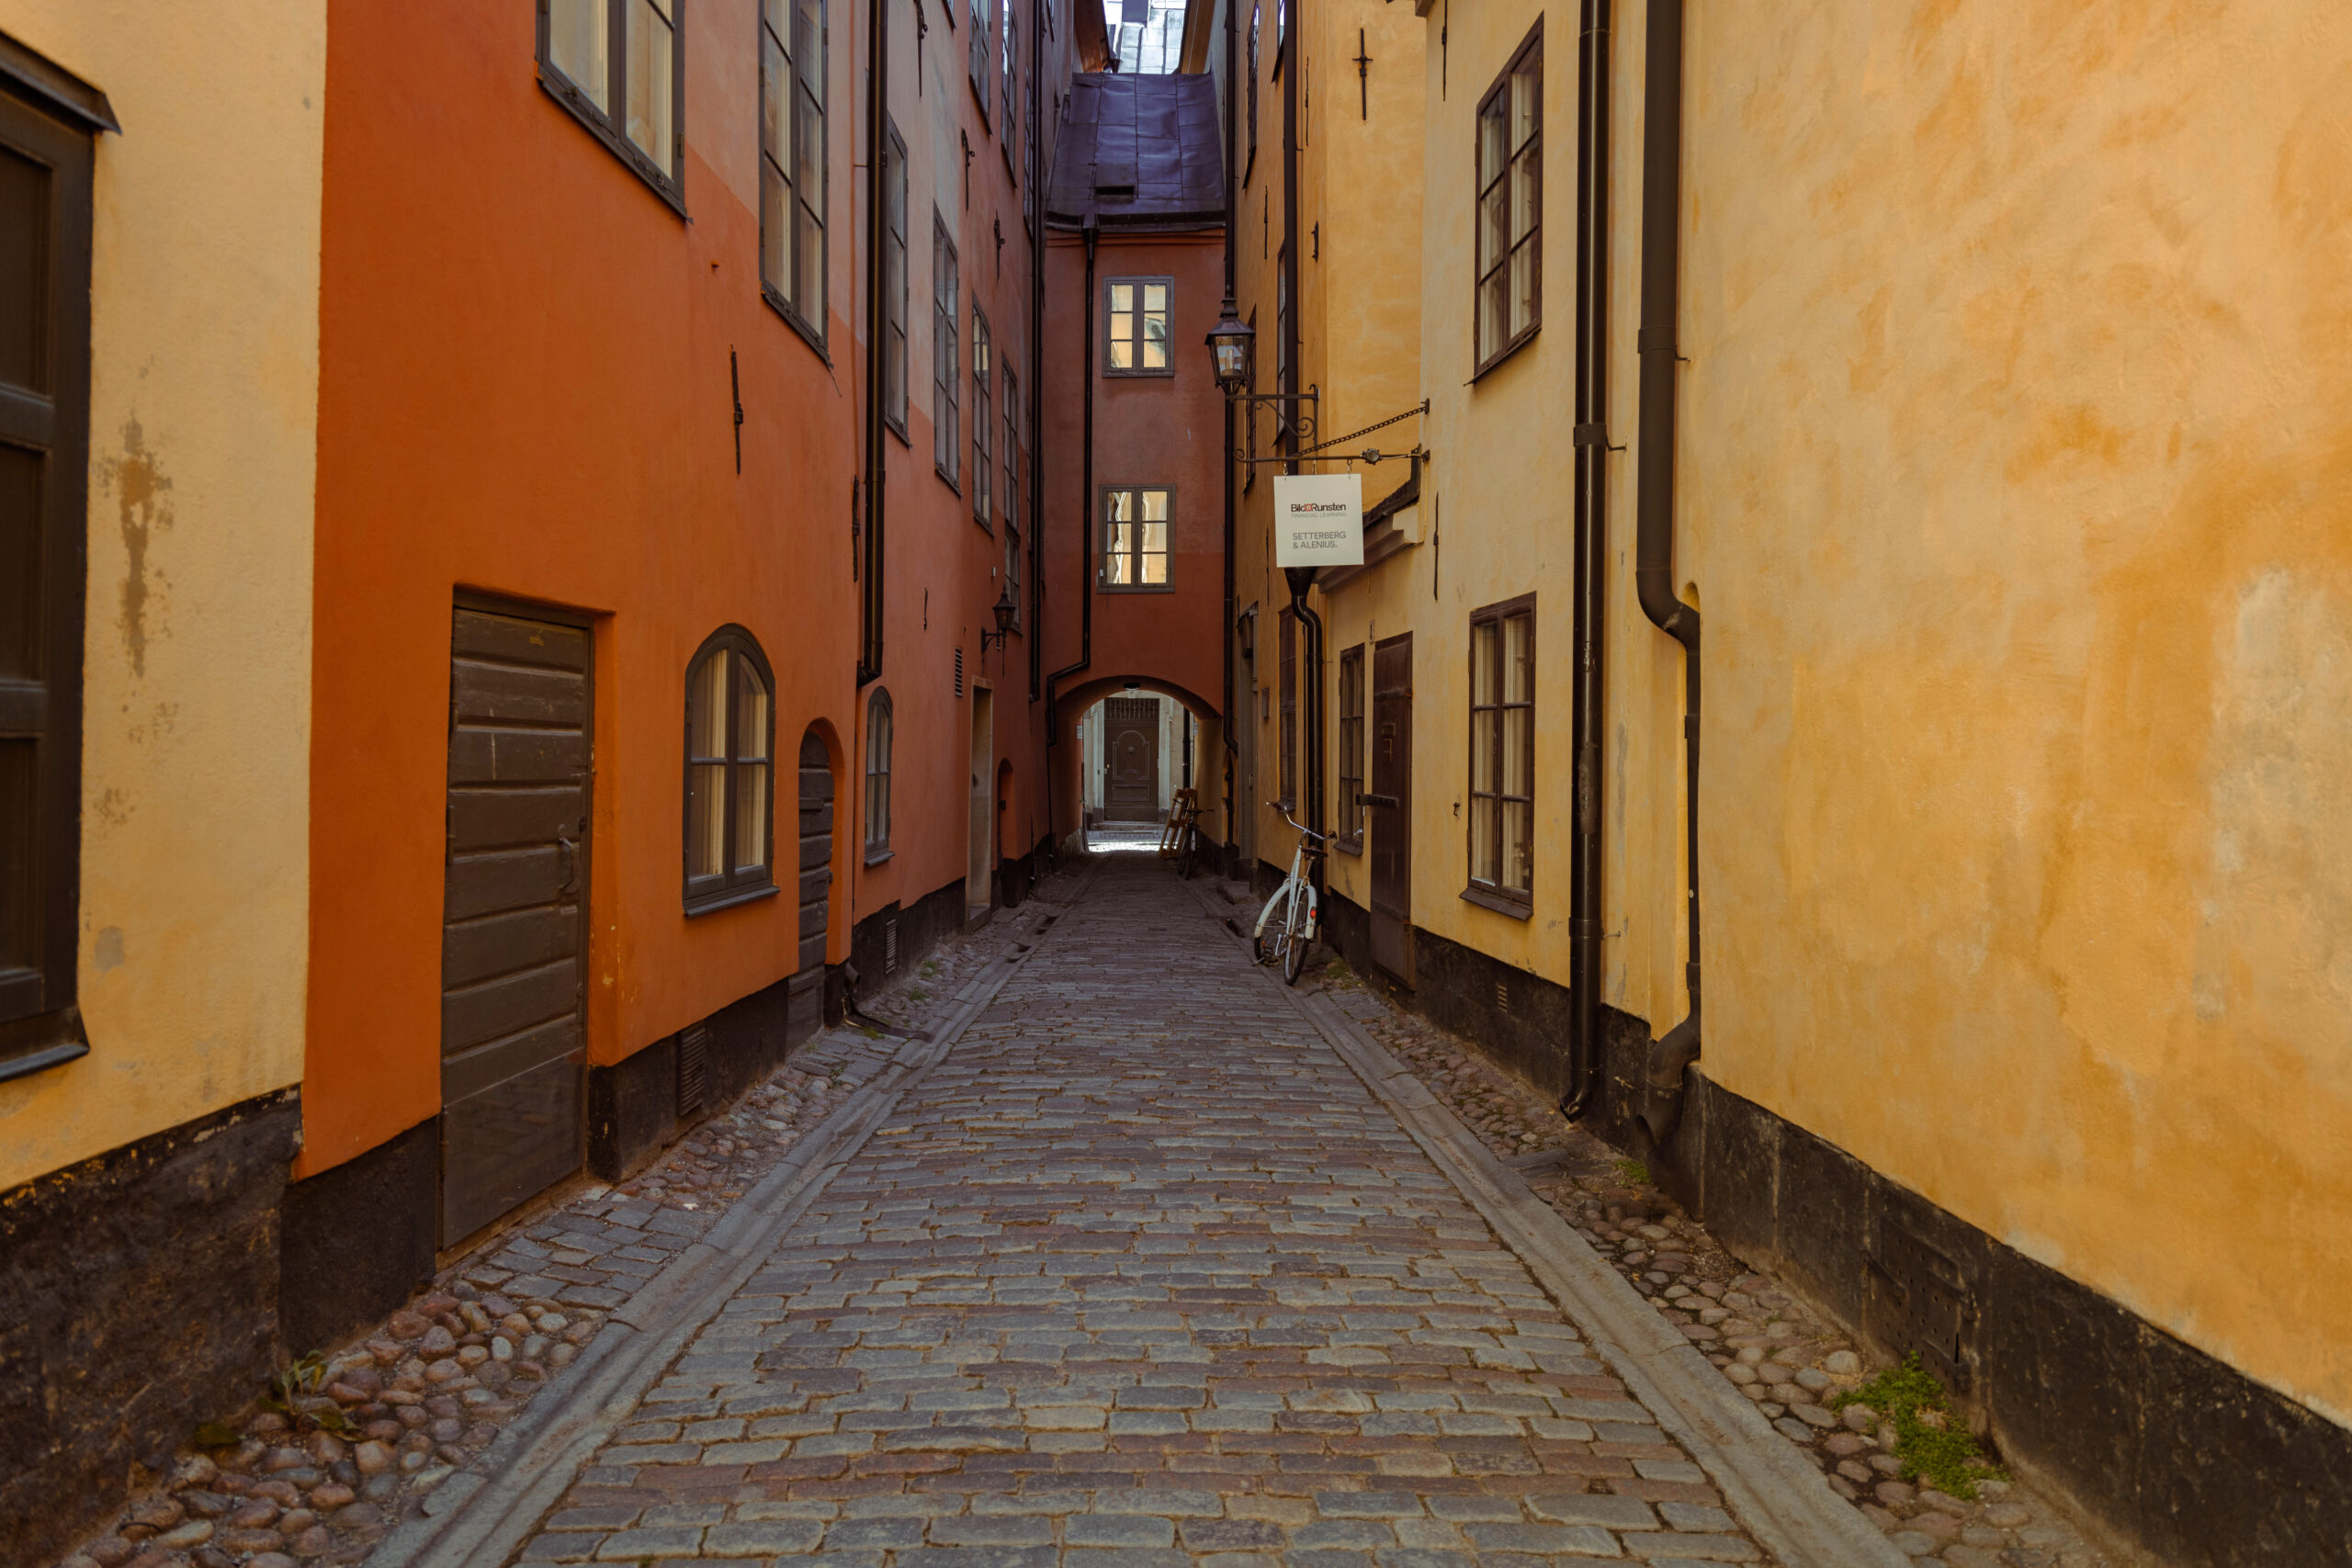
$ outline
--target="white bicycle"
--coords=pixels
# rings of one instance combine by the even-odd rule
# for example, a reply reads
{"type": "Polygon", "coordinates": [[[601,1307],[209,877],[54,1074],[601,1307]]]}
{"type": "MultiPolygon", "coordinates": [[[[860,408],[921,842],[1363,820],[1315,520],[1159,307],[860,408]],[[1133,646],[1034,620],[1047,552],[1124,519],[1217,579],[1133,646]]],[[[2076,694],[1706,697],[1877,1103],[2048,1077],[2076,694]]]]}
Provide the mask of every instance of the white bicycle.
{"type": "Polygon", "coordinates": [[[1264,906],[1252,933],[1257,963],[1278,964],[1285,982],[1295,986],[1302,970],[1306,951],[1317,935],[1318,915],[1317,894],[1306,874],[1314,858],[1324,855],[1322,845],[1329,836],[1316,833],[1293,819],[1278,802],[1268,802],[1301,836],[1287,875],[1264,906]]]}

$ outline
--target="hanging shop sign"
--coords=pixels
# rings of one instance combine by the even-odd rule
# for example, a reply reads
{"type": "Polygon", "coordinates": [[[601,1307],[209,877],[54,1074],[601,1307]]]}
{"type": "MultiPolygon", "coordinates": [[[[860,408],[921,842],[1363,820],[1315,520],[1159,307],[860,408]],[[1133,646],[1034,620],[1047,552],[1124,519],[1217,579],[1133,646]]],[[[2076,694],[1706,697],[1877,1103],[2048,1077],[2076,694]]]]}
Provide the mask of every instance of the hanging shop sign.
{"type": "Polygon", "coordinates": [[[1274,563],[1278,568],[1363,565],[1362,476],[1352,473],[1314,475],[1274,476],[1274,563]]]}

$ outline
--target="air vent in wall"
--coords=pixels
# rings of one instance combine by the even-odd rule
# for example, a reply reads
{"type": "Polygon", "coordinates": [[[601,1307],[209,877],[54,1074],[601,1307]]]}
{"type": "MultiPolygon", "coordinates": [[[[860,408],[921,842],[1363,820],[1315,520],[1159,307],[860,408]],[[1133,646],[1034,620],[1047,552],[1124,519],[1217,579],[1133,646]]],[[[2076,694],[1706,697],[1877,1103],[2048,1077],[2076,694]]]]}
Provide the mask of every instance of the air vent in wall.
{"type": "Polygon", "coordinates": [[[678,1041],[676,1097],[678,1115],[683,1116],[698,1111],[704,1107],[707,1092],[707,1029],[698,1023],[682,1032],[678,1041]]]}
{"type": "Polygon", "coordinates": [[[898,923],[895,917],[886,919],[884,929],[884,974],[888,976],[895,973],[898,958],[898,923]]]}
{"type": "Polygon", "coordinates": [[[955,651],[954,678],[955,682],[954,689],[955,696],[960,699],[964,694],[964,664],[962,651],[959,646],[955,651]]]}

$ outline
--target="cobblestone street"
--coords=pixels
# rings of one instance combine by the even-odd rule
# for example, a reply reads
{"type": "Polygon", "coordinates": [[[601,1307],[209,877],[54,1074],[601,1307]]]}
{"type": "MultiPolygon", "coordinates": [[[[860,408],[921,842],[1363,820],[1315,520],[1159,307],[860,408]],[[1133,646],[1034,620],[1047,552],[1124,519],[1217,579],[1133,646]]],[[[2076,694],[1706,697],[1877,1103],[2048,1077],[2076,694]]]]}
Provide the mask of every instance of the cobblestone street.
{"type": "Polygon", "coordinates": [[[1182,1562],[1416,1564],[1627,1555],[1661,1563],[1767,1560],[1710,1476],[1660,1425],[1397,1119],[1184,886],[1150,858],[1097,862],[1059,940],[1045,940],[667,1364],[642,1386],[556,1495],[523,1488],[424,1551],[532,1562],[804,1555],[866,1564],[1182,1562]]]}

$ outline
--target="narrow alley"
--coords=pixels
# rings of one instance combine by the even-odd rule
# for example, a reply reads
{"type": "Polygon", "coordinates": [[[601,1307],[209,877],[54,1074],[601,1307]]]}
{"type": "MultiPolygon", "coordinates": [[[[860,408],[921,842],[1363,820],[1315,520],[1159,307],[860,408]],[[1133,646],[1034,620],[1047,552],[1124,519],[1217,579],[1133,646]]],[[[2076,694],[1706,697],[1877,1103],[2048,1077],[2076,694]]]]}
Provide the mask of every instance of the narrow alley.
{"type": "MultiPolygon", "coordinates": [[[[866,1131],[797,1185],[776,1188],[759,1250],[662,1361],[640,1357],[633,1382],[560,1393],[463,1506],[396,1530],[373,1562],[481,1563],[820,1554],[834,1562],[1041,1563],[1144,1550],[1119,1562],[1430,1562],[1627,1553],[1657,1562],[1764,1561],[1758,1536],[1799,1548],[1788,1563],[1901,1561],[1804,1466],[1774,1462],[1777,1435],[1730,1430],[1728,1385],[1705,1408],[1672,1408],[1632,1395],[1617,1364],[1487,1220],[1498,1191],[1466,1190],[1449,1166],[1476,1158],[1464,1135],[1440,1164],[1363,1077],[1370,1041],[1345,1058],[1311,1011],[1253,966],[1205,900],[1151,857],[1108,855],[1074,873],[1069,911],[1016,942],[992,993],[949,1042],[907,1041],[900,1080],[877,1079],[835,1114],[866,1131]],[[1753,1500],[1744,1526],[1724,1510],[1724,1481],[1753,1500]],[[1714,1475],[1673,1434],[1698,1428],[1714,1475]]],[[[644,1339],[666,1342],[658,1307],[644,1339]]]]}

